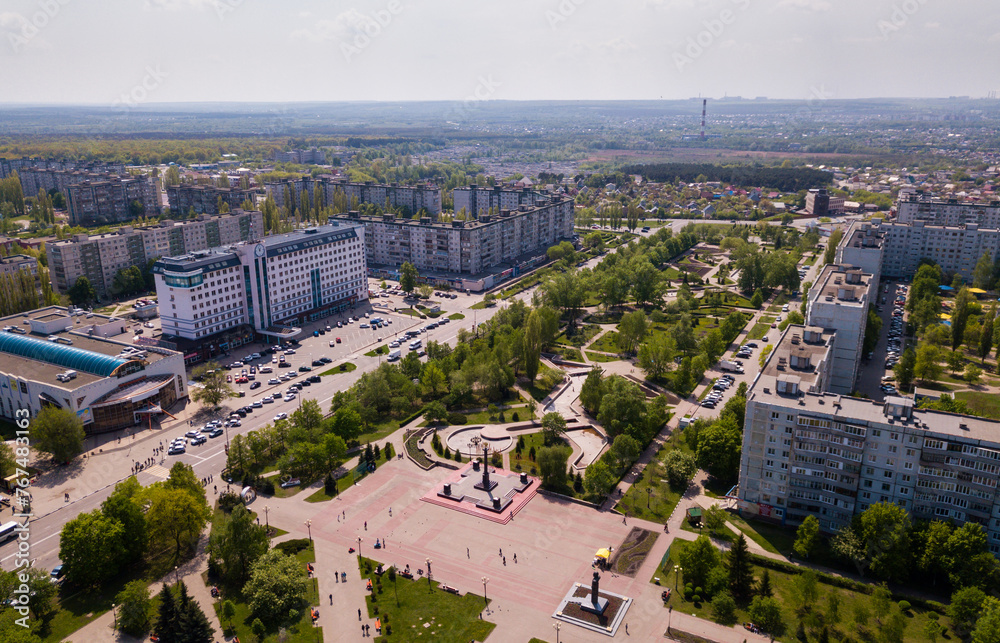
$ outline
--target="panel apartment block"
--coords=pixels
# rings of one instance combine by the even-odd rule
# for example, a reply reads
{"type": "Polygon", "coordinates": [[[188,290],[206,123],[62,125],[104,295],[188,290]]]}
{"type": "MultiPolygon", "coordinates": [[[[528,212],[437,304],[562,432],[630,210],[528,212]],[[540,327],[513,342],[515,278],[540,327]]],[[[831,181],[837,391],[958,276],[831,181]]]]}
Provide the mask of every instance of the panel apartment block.
{"type": "Polygon", "coordinates": [[[88,226],[95,226],[126,222],[142,216],[158,216],[160,212],[157,184],[148,176],[122,177],[110,176],[102,179],[86,180],[67,186],[67,201],[71,225],[88,226]]]}
{"type": "Polygon", "coordinates": [[[345,178],[323,175],[314,178],[310,176],[284,180],[266,184],[266,191],[280,208],[285,206],[285,193],[287,189],[295,207],[301,207],[302,194],[305,189],[311,206],[315,187],[319,186],[322,191],[325,206],[333,203],[335,194],[339,191],[346,197],[348,205],[356,198],[358,204],[367,203],[385,207],[387,200],[390,206],[404,208],[411,215],[417,214],[423,209],[431,215],[441,214],[441,191],[439,187],[428,184],[412,185],[384,184],[351,182],[345,178]]]}
{"type": "Polygon", "coordinates": [[[474,275],[514,261],[523,256],[544,251],[561,240],[573,237],[573,204],[572,200],[556,197],[534,208],[523,206],[517,211],[505,211],[496,216],[481,215],[478,220],[435,223],[428,217],[420,220],[400,219],[391,214],[378,217],[362,217],[356,212],[334,216],[334,220],[357,221],[365,226],[367,258],[371,265],[398,267],[405,262],[411,262],[419,271],[440,274],[461,274],[474,275]]]}
{"type": "Polygon", "coordinates": [[[928,225],[943,226],[962,226],[968,224],[977,224],[982,228],[1000,228],[1000,202],[984,203],[967,203],[952,199],[945,200],[932,198],[920,194],[910,196],[897,202],[896,222],[907,224],[921,221],[928,225]]]}
{"type": "Polygon", "coordinates": [[[821,272],[809,294],[806,323],[810,326],[832,330],[836,332],[832,355],[831,374],[827,389],[833,392],[846,394],[854,391],[861,356],[868,309],[872,296],[874,277],[858,268],[827,265],[821,272]]]}
{"type": "Polygon", "coordinates": [[[87,276],[101,297],[108,296],[116,271],[135,265],[144,269],[148,261],[164,256],[178,255],[217,246],[233,244],[251,238],[251,227],[256,235],[260,235],[263,228],[262,214],[258,211],[249,212],[238,210],[232,213],[215,217],[204,215],[195,220],[181,221],[166,220],[157,225],[138,229],[126,225],[115,232],[99,235],[78,234],[72,238],[45,244],[53,289],[65,294],[80,276],[87,276]]]}
{"type": "Polygon", "coordinates": [[[532,207],[546,198],[542,195],[528,187],[518,189],[514,189],[501,186],[482,187],[472,185],[453,190],[454,212],[458,213],[464,209],[470,217],[475,218],[482,214],[488,214],[491,210],[496,213],[506,210],[517,210],[523,205],[532,207]]]}
{"type": "Polygon", "coordinates": [[[875,219],[871,222],[865,221],[852,221],[846,231],[836,251],[835,257],[838,264],[858,267],[863,271],[874,276],[877,283],[882,273],[882,266],[884,250],[884,230],[881,219],[875,219]]]}
{"type": "Polygon", "coordinates": [[[253,202],[255,191],[251,189],[244,189],[232,187],[219,187],[210,185],[190,184],[173,185],[166,188],[170,209],[179,216],[183,216],[187,214],[193,209],[196,214],[220,215],[220,199],[229,206],[230,211],[240,208],[245,201],[253,202]]]}

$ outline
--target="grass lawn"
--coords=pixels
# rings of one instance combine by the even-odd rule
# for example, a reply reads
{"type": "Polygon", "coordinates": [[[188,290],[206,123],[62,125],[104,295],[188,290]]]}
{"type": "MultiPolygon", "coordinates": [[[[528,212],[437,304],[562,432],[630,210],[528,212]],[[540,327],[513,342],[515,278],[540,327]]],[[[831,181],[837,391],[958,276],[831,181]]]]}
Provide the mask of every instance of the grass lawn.
{"type": "Polygon", "coordinates": [[[1000,419],[1000,396],[990,393],[974,391],[960,391],[955,394],[955,399],[965,402],[972,414],[989,418],[1000,419]]]}
{"type": "Polygon", "coordinates": [[[616,355],[609,355],[602,353],[598,353],[590,351],[586,351],[586,354],[589,361],[596,362],[609,362],[618,361],[621,359],[616,355]]]}
{"type": "Polygon", "coordinates": [[[365,353],[366,356],[372,357],[376,357],[381,354],[388,354],[389,350],[388,345],[382,345],[370,351],[365,353]]]}
{"type": "MultiPolygon", "coordinates": [[[[314,581],[309,581],[304,604],[298,619],[292,623],[273,624],[268,627],[262,643],[310,643],[323,638],[321,627],[313,627],[309,606],[318,606],[322,610],[314,581]]],[[[250,612],[249,606],[238,593],[230,592],[224,594],[223,598],[232,601],[236,609],[236,614],[232,620],[232,624],[221,616],[222,600],[217,600],[214,605],[219,621],[223,626],[225,637],[238,636],[241,641],[257,641],[251,630],[251,624],[254,619],[250,612]]],[[[315,562],[315,555],[312,543],[307,548],[293,555],[302,563],[303,573],[306,562],[315,562]]]]}
{"type": "Polygon", "coordinates": [[[448,318],[454,320],[460,320],[465,319],[465,315],[461,313],[456,313],[449,315],[448,318]]]}
{"type": "Polygon", "coordinates": [[[769,552],[786,556],[791,554],[795,539],[795,530],[757,520],[748,521],[736,513],[728,513],[727,520],[739,529],[749,538],[769,552]]]}
{"type": "Polygon", "coordinates": [[[570,361],[581,362],[584,360],[580,350],[578,349],[562,345],[557,345],[553,348],[553,352],[570,361]]]}
{"type": "Polygon", "coordinates": [[[681,497],[683,491],[672,488],[666,480],[666,473],[662,462],[667,452],[674,448],[686,448],[682,440],[671,438],[658,452],[656,456],[643,471],[616,506],[619,511],[633,517],[660,523],[665,523],[674,510],[681,497]]]}
{"type": "MultiPolygon", "coordinates": [[[[808,607],[813,613],[828,615],[830,596],[836,594],[840,602],[836,619],[826,618],[828,622],[832,621],[829,632],[831,640],[841,640],[846,636],[857,637],[858,631],[854,616],[858,610],[865,611],[869,617],[867,628],[869,632],[877,630],[878,626],[871,617],[871,595],[825,584],[821,580],[818,584],[818,600],[808,607]]],[[[769,574],[775,597],[781,605],[783,620],[786,625],[786,632],[775,640],[785,642],[796,641],[795,632],[799,619],[796,610],[801,604],[795,582],[795,574],[769,569],[769,574]]],[[[696,604],[685,600],[683,595],[684,573],[681,572],[677,591],[672,592],[669,604],[664,606],[665,611],[669,605],[678,611],[711,620],[711,602],[705,601],[696,604]]],[[[914,643],[931,643],[924,634],[924,627],[929,619],[928,612],[913,608],[906,614],[903,640],[914,643]]],[[[669,551],[669,558],[654,574],[661,579],[659,584],[673,589],[676,581],[673,566],[678,563],[681,551],[688,546],[687,542],[675,540],[669,551]]],[[[938,621],[949,629],[946,640],[957,640],[951,629],[950,619],[941,615],[938,621]]],[[[749,621],[749,617],[744,609],[737,609],[737,622],[749,621]]],[[[810,642],[817,640],[818,632],[807,627],[810,642]]],[[[764,569],[754,565],[754,576],[759,580],[764,569]]],[[[870,640],[865,638],[852,640],[870,640]]]]}
{"type": "Polygon", "coordinates": [[[320,376],[326,376],[344,372],[349,372],[353,371],[357,368],[355,364],[350,362],[346,362],[339,365],[319,373],[320,376]]]}
{"type": "Polygon", "coordinates": [[[771,329],[771,324],[775,321],[776,317],[772,316],[763,316],[760,321],[753,326],[748,332],[747,339],[752,340],[758,340],[763,338],[771,329]]]}
{"type": "Polygon", "coordinates": [[[484,641],[489,637],[496,625],[478,617],[487,603],[483,597],[470,593],[460,596],[440,589],[440,583],[415,576],[413,580],[398,576],[394,583],[389,581],[387,574],[378,575],[373,572],[380,562],[359,557],[359,566],[364,577],[370,578],[375,588],[365,598],[369,617],[382,619],[383,633],[377,641],[416,641],[421,634],[428,634],[428,640],[437,643],[465,643],[469,641],[484,641]]]}
{"type": "Polygon", "coordinates": [[[587,348],[594,350],[609,353],[618,353],[619,350],[617,344],[618,332],[613,330],[605,333],[595,341],[587,348]]]}
{"type": "MultiPolygon", "coordinates": [[[[360,466],[356,464],[337,479],[338,495],[360,481],[370,473],[367,471],[359,470],[360,466]]],[[[330,500],[334,497],[326,493],[326,489],[322,486],[305,499],[306,502],[315,503],[330,500]]],[[[376,468],[380,467],[386,462],[383,456],[376,461],[376,468]]],[[[276,487],[276,496],[278,490],[276,487]]]]}
{"type": "Polygon", "coordinates": [[[602,327],[596,324],[583,324],[585,325],[575,327],[572,335],[567,336],[565,331],[559,334],[555,339],[556,343],[577,348],[581,347],[587,343],[601,331],[602,327]]]}
{"type": "Polygon", "coordinates": [[[542,401],[563,379],[564,375],[542,364],[534,381],[524,387],[536,401],[542,401]]]}
{"type": "Polygon", "coordinates": [[[476,309],[474,310],[484,309],[487,307],[485,302],[481,301],[471,306],[470,305],[470,309],[476,309]]]}

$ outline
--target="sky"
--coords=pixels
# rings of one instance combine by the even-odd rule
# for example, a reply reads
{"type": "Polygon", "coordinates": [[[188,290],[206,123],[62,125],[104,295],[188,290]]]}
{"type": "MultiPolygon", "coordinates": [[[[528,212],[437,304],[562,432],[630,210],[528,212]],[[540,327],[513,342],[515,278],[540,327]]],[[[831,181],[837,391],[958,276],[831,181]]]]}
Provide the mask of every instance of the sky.
{"type": "Polygon", "coordinates": [[[983,96],[1000,88],[1000,13],[992,0],[285,0],[4,0],[0,5],[0,103],[76,103],[97,104],[226,101],[252,102],[461,100],[644,99],[735,96],[798,99],[830,98],[983,96]]]}

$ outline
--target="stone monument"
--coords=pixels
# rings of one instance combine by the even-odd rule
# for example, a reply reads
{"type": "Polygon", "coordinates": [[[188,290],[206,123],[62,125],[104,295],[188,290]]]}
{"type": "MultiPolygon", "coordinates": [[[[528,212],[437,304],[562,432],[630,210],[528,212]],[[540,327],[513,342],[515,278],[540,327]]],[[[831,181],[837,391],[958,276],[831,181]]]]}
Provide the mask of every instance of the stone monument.
{"type": "Polygon", "coordinates": [[[591,594],[582,601],[581,608],[585,611],[600,615],[607,609],[609,601],[605,598],[599,597],[599,587],[600,575],[596,570],[593,575],[591,590],[591,594]]]}
{"type": "Polygon", "coordinates": [[[484,491],[490,492],[496,487],[497,482],[490,479],[489,474],[488,454],[489,446],[484,444],[483,447],[483,471],[482,480],[474,485],[475,488],[484,491]]]}

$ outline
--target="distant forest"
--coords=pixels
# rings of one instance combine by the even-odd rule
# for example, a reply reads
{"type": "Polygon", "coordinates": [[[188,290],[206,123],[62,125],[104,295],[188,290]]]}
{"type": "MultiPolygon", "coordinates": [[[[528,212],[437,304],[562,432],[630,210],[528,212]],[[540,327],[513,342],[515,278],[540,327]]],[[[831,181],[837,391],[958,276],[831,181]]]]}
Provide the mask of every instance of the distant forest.
{"type": "Polygon", "coordinates": [[[679,180],[690,183],[701,177],[708,181],[715,181],[742,186],[764,186],[786,192],[796,192],[800,190],[829,185],[832,180],[832,174],[826,171],[807,168],[789,167],[772,167],[753,165],[725,165],[682,163],[660,163],[644,165],[630,165],[622,167],[619,171],[628,174],[638,174],[651,181],[658,182],[671,182],[679,180]]]}

